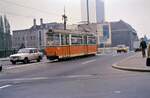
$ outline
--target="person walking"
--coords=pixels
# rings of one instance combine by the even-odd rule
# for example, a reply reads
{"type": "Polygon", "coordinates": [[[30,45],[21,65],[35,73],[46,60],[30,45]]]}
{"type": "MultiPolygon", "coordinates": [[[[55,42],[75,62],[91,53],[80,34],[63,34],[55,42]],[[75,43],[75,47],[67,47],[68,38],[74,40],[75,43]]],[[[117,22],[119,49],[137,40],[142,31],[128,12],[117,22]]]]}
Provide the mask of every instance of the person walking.
{"type": "Polygon", "coordinates": [[[150,66],[150,43],[148,46],[147,53],[146,66],[150,66]]]}
{"type": "Polygon", "coordinates": [[[140,47],[142,51],[142,55],[144,59],[146,56],[145,49],[146,51],[147,46],[146,41],[145,43],[144,38],[141,39],[140,47]]]}

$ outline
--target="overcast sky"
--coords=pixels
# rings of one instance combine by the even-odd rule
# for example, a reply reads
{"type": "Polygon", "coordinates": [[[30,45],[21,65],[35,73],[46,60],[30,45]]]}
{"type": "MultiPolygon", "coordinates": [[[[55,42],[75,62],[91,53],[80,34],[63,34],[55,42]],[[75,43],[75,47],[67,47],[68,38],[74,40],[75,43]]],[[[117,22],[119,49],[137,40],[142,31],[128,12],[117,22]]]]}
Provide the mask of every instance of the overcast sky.
{"type": "MultiPolygon", "coordinates": [[[[36,18],[38,23],[39,23],[39,19],[42,18],[44,19],[44,22],[62,22],[61,14],[62,15],[63,14],[64,6],[65,4],[66,8],[66,12],[68,16],[68,21],[70,24],[73,23],[77,23],[81,21],[81,14],[80,9],[81,11],[80,4],[80,0],[0,0],[0,13],[1,15],[6,14],[10,22],[12,31],[13,30],[20,29],[25,29],[31,27],[33,23],[33,18],[36,18]]],[[[150,37],[150,31],[149,27],[150,17],[150,0],[104,0],[105,2],[105,7],[106,21],[117,21],[121,19],[133,26],[138,33],[139,36],[141,37],[146,34],[150,37]]]]}

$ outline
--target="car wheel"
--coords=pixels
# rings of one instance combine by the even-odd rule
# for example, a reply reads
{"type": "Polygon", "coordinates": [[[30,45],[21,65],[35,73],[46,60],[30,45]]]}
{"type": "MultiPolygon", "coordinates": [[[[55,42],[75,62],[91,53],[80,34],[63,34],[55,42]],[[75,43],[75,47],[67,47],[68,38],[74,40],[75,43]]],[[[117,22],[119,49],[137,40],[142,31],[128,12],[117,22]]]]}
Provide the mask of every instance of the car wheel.
{"type": "Polygon", "coordinates": [[[121,53],[121,51],[117,51],[117,53],[121,53]]]}
{"type": "Polygon", "coordinates": [[[28,58],[25,58],[23,62],[25,63],[23,64],[27,64],[29,62],[28,58]]]}
{"type": "Polygon", "coordinates": [[[41,58],[42,57],[38,57],[37,62],[40,62],[41,58]]]}
{"type": "Polygon", "coordinates": [[[15,61],[11,61],[13,62],[11,63],[15,65],[17,63],[15,61]]]}

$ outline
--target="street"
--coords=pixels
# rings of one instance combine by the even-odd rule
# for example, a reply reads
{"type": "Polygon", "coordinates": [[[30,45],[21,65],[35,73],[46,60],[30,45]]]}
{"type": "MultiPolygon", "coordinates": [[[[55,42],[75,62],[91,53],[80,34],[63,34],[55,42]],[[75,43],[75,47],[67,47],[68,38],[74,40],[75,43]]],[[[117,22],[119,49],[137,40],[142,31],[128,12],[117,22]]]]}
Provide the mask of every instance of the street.
{"type": "Polygon", "coordinates": [[[115,54],[99,55],[86,57],[70,59],[71,60],[57,61],[49,61],[45,59],[39,63],[35,63],[35,62],[28,64],[24,65],[24,64],[11,65],[10,61],[5,61],[4,64],[5,64],[4,69],[0,74],[0,98],[149,98],[150,94],[149,92],[150,90],[150,85],[149,87],[150,79],[150,73],[132,72],[119,70],[112,68],[112,64],[113,64],[122,60],[135,54],[131,52],[131,53],[124,54],[126,53],[119,54],[113,55],[115,54]]]}

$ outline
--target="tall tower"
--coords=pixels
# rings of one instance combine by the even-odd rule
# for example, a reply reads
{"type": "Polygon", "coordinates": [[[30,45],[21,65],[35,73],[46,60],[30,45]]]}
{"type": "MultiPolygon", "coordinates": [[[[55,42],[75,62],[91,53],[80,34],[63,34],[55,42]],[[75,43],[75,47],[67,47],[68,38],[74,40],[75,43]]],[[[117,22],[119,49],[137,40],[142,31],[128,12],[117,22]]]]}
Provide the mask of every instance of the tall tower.
{"type": "Polygon", "coordinates": [[[97,23],[101,23],[105,21],[105,10],[104,1],[100,0],[96,0],[96,15],[97,23]]]}
{"type": "Polygon", "coordinates": [[[102,23],[104,20],[104,16],[105,18],[104,13],[105,15],[104,10],[104,2],[101,0],[81,0],[81,17],[83,22],[88,22],[88,20],[89,18],[89,22],[92,23],[102,23]]]}

